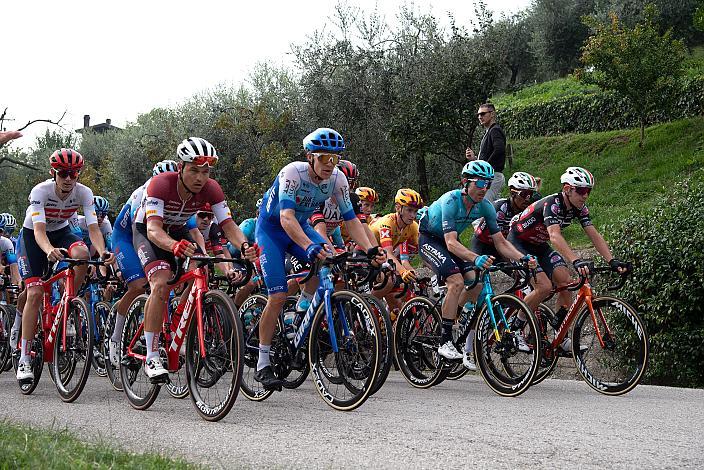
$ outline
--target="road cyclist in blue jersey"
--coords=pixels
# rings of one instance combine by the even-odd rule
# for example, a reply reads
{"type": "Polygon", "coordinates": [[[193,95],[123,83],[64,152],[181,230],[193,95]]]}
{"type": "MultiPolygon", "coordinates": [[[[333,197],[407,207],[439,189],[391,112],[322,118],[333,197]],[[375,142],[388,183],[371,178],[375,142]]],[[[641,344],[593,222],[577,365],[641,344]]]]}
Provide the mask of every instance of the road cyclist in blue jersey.
{"type": "MultiPolygon", "coordinates": [[[[335,130],[328,128],[318,128],[303,139],[306,162],[297,161],[286,165],[265,194],[256,227],[256,240],[261,250],[260,262],[263,276],[268,292],[268,299],[259,324],[259,355],[254,378],[267,389],[280,389],[283,380],[276,377],[271,367],[269,354],[277,319],[285,303],[288,289],[285,271],[286,252],[302,260],[315,261],[334,255],[324,238],[311,227],[308,221],[314,210],[328,198],[335,198],[352,239],[372,256],[376,255],[360,222],[355,215],[350,198],[350,190],[347,179],[336,166],[340,159],[340,154],[345,148],[343,137],[335,130]]],[[[313,278],[306,286],[299,301],[312,299],[318,286],[317,278],[313,278]]],[[[378,262],[383,262],[383,256],[376,256],[378,262]]]]}
{"type": "MultiPolygon", "coordinates": [[[[476,160],[465,164],[461,174],[462,188],[447,192],[431,205],[420,221],[419,253],[422,259],[447,286],[447,292],[442,306],[442,336],[438,352],[442,357],[452,360],[463,359],[463,354],[459,352],[452,342],[452,328],[457,318],[459,303],[469,297],[475,302],[482,286],[477,286],[463,296],[464,284],[473,284],[474,274],[473,266],[486,269],[493,265],[494,257],[476,254],[461,243],[458,237],[476,220],[483,217],[499,254],[508,259],[529,261],[532,267],[536,266],[535,260],[515,249],[503,236],[497,224],[496,212],[491,202],[484,198],[493,181],[494,170],[486,161],[476,160]]],[[[524,339],[519,338],[519,348],[529,348],[524,339]]]]}

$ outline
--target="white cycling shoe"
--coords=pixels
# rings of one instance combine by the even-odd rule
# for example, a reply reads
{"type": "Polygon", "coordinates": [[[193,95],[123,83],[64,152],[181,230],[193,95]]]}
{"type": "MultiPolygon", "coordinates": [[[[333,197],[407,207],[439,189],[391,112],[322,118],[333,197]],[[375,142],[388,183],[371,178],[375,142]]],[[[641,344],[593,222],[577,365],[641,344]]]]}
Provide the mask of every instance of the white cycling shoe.
{"type": "Polygon", "coordinates": [[[456,360],[463,359],[463,355],[459,352],[451,341],[447,341],[447,342],[441,345],[438,349],[438,354],[447,359],[456,360]]]}

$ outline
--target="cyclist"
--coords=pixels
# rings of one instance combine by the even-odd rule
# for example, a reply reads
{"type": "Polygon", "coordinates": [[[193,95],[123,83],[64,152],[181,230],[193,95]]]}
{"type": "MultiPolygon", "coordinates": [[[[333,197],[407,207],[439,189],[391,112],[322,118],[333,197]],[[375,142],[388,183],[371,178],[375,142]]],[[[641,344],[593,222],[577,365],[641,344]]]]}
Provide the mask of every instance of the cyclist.
{"type": "Polygon", "coordinates": [[[377,193],[373,188],[367,187],[359,187],[355,189],[355,194],[359,197],[360,203],[361,211],[369,217],[374,211],[375,204],[379,201],[379,197],[377,193]]]}
{"type": "MultiPolygon", "coordinates": [[[[239,226],[248,242],[253,245],[255,244],[255,235],[257,218],[262,204],[263,198],[257,199],[256,206],[255,218],[249,218],[242,221],[239,226]]],[[[238,307],[250,296],[257,286],[259,279],[258,275],[254,275],[247,284],[239,288],[236,293],[233,300],[238,307]]],[[[240,251],[228,243],[228,247],[231,257],[240,257],[240,251]]]]}
{"type": "Polygon", "coordinates": [[[4,230],[5,226],[3,225],[6,221],[0,216],[0,273],[9,274],[11,282],[16,285],[20,285],[21,280],[18,269],[17,262],[17,257],[15,251],[15,247],[12,241],[4,235],[4,230]]]}
{"type": "MultiPolygon", "coordinates": [[[[539,269],[534,290],[523,299],[532,309],[536,309],[541,301],[549,295],[551,288],[550,280],[559,287],[567,285],[570,281],[570,274],[567,267],[568,261],[581,275],[589,275],[589,263],[581,259],[571,248],[562,235],[562,229],[570,225],[574,219],[578,220],[599,253],[615,271],[624,272],[626,265],[613,257],[607,244],[601,235],[592,224],[586,201],[595,184],[594,176],[582,167],[570,167],[561,175],[562,191],[545,197],[532,204],[512,220],[508,239],[519,251],[537,256],[539,269]]],[[[556,313],[558,322],[562,323],[567,314],[567,309],[573,298],[569,291],[563,290],[557,293],[559,309],[556,313]]],[[[561,346],[564,352],[571,352],[571,341],[567,337],[561,346]]]]}
{"type": "MultiPolygon", "coordinates": [[[[463,359],[463,355],[456,349],[452,342],[452,327],[457,317],[457,310],[463,290],[463,284],[472,282],[474,273],[473,266],[485,269],[492,265],[494,258],[486,255],[480,255],[468,249],[460,242],[459,237],[475,220],[484,217],[498,253],[509,259],[520,260],[526,257],[505,240],[497,224],[496,212],[491,202],[484,198],[493,180],[494,170],[488,163],[482,160],[475,160],[466,164],[461,172],[462,188],[447,192],[431,205],[421,220],[420,229],[420,254],[424,262],[432,269],[439,279],[444,279],[448,288],[442,307],[442,339],[437,353],[448,359],[463,359]]],[[[481,288],[477,285],[468,296],[475,300],[481,288]]],[[[528,347],[524,340],[523,349],[528,347]]]]}
{"type": "MultiPolygon", "coordinates": [[[[113,229],[108,214],[110,207],[108,200],[101,196],[94,196],[93,200],[99,227],[105,243],[106,248],[110,251],[112,250],[111,237],[113,229]]],[[[68,222],[72,229],[84,242],[89,248],[93,258],[96,254],[95,248],[91,244],[85,217],[85,215],[76,215],[68,222]]]]}
{"type": "MultiPolygon", "coordinates": [[[[133,243],[151,289],[145,308],[144,328],[147,352],[144,370],[151,381],[163,379],[168,373],[161,361],[159,354],[159,341],[164,310],[167,306],[170,289],[167,283],[175,268],[176,258],[193,256],[197,251],[201,251],[189,234],[186,223],[191,216],[204,208],[209,202],[219,224],[228,240],[240,246],[246,258],[253,261],[256,257],[256,249],[249,245],[238,226],[234,222],[220,185],[210,177],[210,170],[218,161],[217,151],[206,139],[191,137],[181,142],[177,149],[178,173],[166,172],[153,177],[147,186],[133,224],[133,243]]],[[[182,310],[185,302],[181,302],[177,310],[182,310]]]]}
{"type": "MultiPolygon", "coordinates": [[[[371,255],[375,254],[360,221],[356,217],[349,197],[350,192],[347,180],[336,166],[340,159],[339,153],[346,148],[341,135],[333,129],[318,128],[303,139],[306,162],[291,162],[283,168],[265,195],[256,228],[256,240],[262,251],[260,261],[264,279],[269,295],[259,326],[259,357],[254,378],[267,389],[278,389],[282,382],[274,374],[270,365],[269,353],[277,318],[283,307],[288,289],[284,270],[286,252],[302,260],[315,261],[331,254],[324,238],[309,225],[308,220],[315,209],[329,197],[334,197],[352,238],[371,255]]],[[[301,295],[311,300],[317,287],[315,278],[308,283],[301,295]]]]}
{"type": "MultiPolygon", "coordinates": [[[[411,266],[409,252],[417,251],[419,231],[416,219],[417,211],[425,206],[419,193],[409,188],[398,189],[395,198],[395,211],[376,219],[371,225],[371,230],[375,236],[376,240],[386,253],[388,259],[393,262],[395,272],[404,282],[415,280],[417,276],[415,269],[411,266]]],[[[388,304],[392,319],[394,321],[401,302],[391,293],[394,289],[394,283],[390,282],[381,290],[376,290],[372,293],[379,298],[385,298],[388,304]]]]}
{"type": "MultiPolygon", "coordinates": [[[[19,238],[18,247],[18,260],[20,273],[24,281],[27,293],[22,318],[21,356],[18,364],[17,379],[21,382],[32,381],[34,377],[31,367],[29,346],[36,333],[37,319],[43,296],[43,284],[41,277],[49,262],[54,262],[63,258],[62,248],[67,250],[70,257],[84,259],[89,259],[89,252],[86,246],[71,230],[67,222],[81,206],[85,215],[90,238],[98,253],[109,264],[114,263],[114,256],[106,249],[97,222],[93,201],[93,194],[90,188],[77,182],[84,164],[84,159],[80,153],[72,149],[63,148],[53,152],[49,159],[52,178],[35,186],[28,197],[30,202],[19,238]]],[[[82,285],[86,272],[87,266],[83,265],[75,267],[76,277],[76,286],[82,285]]]]}
{"type": "Polygon", "coordinates": [[[8,213],[1,213],[0,218],[4,220],[3,236],[4,236],[11,240],[16,250],[17,244],[17,238],[13,236],[14,232],[16,228],[16,219],[12,214],[8,213]]]}

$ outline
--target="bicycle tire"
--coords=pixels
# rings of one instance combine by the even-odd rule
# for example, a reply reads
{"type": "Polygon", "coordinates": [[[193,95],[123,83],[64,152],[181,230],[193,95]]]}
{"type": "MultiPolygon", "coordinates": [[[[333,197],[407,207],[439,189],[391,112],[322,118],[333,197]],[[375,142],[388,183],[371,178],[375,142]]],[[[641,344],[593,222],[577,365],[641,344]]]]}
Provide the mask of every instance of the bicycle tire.
{"type": "MultiPolygon", "coordinates": [[[[185,353],[186,345],[185,340],[182,346],[184,354],[179,354],[179,366],[175,372],[169,371],[169,380],[165,387],[170,396],[176,399],[185,399],[189,394],[189,389],[185,369],[185,353]]],[[[174,312],[180,302],[180,297],[175,296],[170,299],[170,312],[174,312]]]]}
{"type": "Polygon", "coordinates": [[[0,304],[0,373],[5,370],[6,365],[11,359],[10,340],[10,331],[14,321],[14,312],[6,305],[0,304]]]}
{"type": "Polygon", "coordinates": [[[442,378],[442,361],[437,352],[441,338],[441,315],[434,302],[427,298],[420,296],[409,300],[402,306],[396,319],[396,324],[394,334],[394,354],[400,370],[407,382],[415,388],[426,389],[431,387],[442,378]]]}
{"type": "Polygon", "coordinates": [[[538,369],[540,357],[540,347],[537,321],[533,312],[523,301],[511,294],[494,295],[491,300],[495,313],[498,333],[501,338],[497,341],[489,310],[486,304],[482,306],[477,325],[474,345],[477,364],[479,370],[487,385],[497,394],[508,397],[514,397],[523,393],[529,388],[538,369]],[[512,331],[504,325],[499,314],[502,309],[509,324],[521,310],[525,317],[525,324],[521,331],[530,348],[530,352],[522,352],[517,349],[517,332],[512,331]]]}
{"type": "Polygon", "coordinates": [[[362,405],[369,396],[377,376],[381,344],[379,324],[369,305],[361,295],[353,291],[339,290],[331,294],[331,311],[329,315],[324,302],[319,306],[312,323],[309,341],[309,360],[311,372],[319,395],[332,408],[342,411],[351,411],[362,405]],[[333,353],[331,331],[334,332],[338,353],[333,353]],[[351,334],[344,336],[343,318],[351,334]],[[342,380],[342,384],[330,379],[331,375],[342,380]]]}
{"type": "Polygon", "coordinates": [[[70,300],[70,305],[65,321],[60,321],[56,330],[56,337],[54,341],[54,360],[51,364],[57,390],[62,401],[69,403],[73,402],[79,397],[85,386],[91,369],[94,341],[94,332],[92,326],[91,313],[85,300],[78,296],[70,300]],[[71,325],[76,333],[70,337],[68,332],[71,325]],[[62,366],[62,360],[68,365],[68,370],[62,366]],[[62,341],[62,336],[66,336],[66,343],[62,341]],[[64,325],[66,325],[66,335],[64,335],[64,325]],[[74,377],[78,380],[73,381],[74,377]]]}
{"type": "Polygon", "coordinates": [[[259,353],[259,343],[258,324],[267,302],[267,297],[261,294],[253,294],[245,300],[239,310],[239,315],[242,326],[242,332],[244,341],[243,358],[243,367],[242,378],[240,386],[241,392],[246,398],[252,401],[263,401],[273,394],[274,390],[267,390],[258,382],[254,379],[259,353]]]}
{"type": "Polygon", "coordinates": [[[370,294],[364,296],[368,302],[377,318],[381,331],[381,352],[379,370],[370,395],[373,395],[379,391],[387,379],[393,364],[393,327],[388,310],[382,301],[370,294]]]}
{"type": "MultiPolygon", "coordinates": [[[[119,391],[123,391],[122,383],[119,363],[117,367],[113,366],[109,358],[109,342],[115,327],[117,314],[115,310],[111,308],[105,335],[103,339],[103,349],[104,353],[108,359],[106,362],[106,375],[114,390],[119,391]]],[[[120,341],[120,348],[121,346],[121,339],[120,341]]]]}
{"type": "Polygon", "coordinates": [[[541,361],[540,366],[533,380],[532,385],[539,384],[548,377],[554,370],[557,365],[559,358],[556,351],[550,346],[556,335],[556,331],[554,327],[555,312],[547,304],[540,303],[538,309],[538,313],[537,317],[539,326],[541,333],[541,361]]]}
{"type": "Polygon", "coordinates": [[[234,302],[229,296],[218,290],[212,290],[204,293],[202,309],[203,331],[206,355],[202,358],[199,346],[198,327],[198,316],[194,314],[189,327],[186,349],[186,373],[191,399],[199,415],[207,421],[219,421],[229,413],[235,402],[240,389],[243,367],[243,358],[244,342],[242,329],[234,302]],[[218,384],[223,384],[222,390],[214,393],[216,402],[210,399],[210,391],[218,384]],[[204,381],[200,374],[210,374],[204,381]],[[207,383],[207,387],[200,384],[207,383]]]}
{"type": "Polygon", "coordinates": [[[107,377],[107,370],[106,362],[109,362],[109,350],[105,350],[104,347],[107,344],[103,340],[106,335],[111,307],[106,301],[98,301],[93,307],[93,312],[94,320],[90,322],[92,326],[98,330],[94,332],[94,351],[92,355],[91,365],[93,369],[99,377],[107,377]],[[96,350],[100,355],[98,356],[95,354],[96,350]]]}
{"type": "MultiPolygon", "coordinates": [[[[144,361],[139,359],[128,356],[128,348],[144,319],[144,308],[148,298],[147,294],[140,294],[132,303],[128,309],[121,339],[121,349],[120,376],[122,380],[123,390],[131,406],[139,410],[146,410],[155,402],[160,390],[160,384],[152,384],[144,371],[144,361]]],[[[146,356],[146,341],[143,332],[136,341],[133,348],[133,352],[146,356]]]]}
{"type": "MultiPolygon", "coordinates": [[[[43,347],[43,332],[40,325],[38,327],[37,332],[30,346],[30,352],[33,356],[31,362],[34,375],[34,380],[29,383],[18,383],[21,393],[25,395],[31,395],[37,386],[41,377],[44,366],[43,347]]],[[[12,361],[14,373],[16,374],[20,357],[20,350],[18,349],[12,353],[12,361]]],[[[21,342],[22,328],[20,328],[19,338],[21,342]]]]}
{"type": "Polygon", "coordinates": [[[446,377],[447,380],[458,380],[464,377],[469,371],[464,365],[461,361],[460,363],[456,364],[451,368],[446,377]]]}
{"type": "Polygon", "coordinates": [[[594,329],[594,321],[587,306],[583,307],[574,322],[572,334],[573,357],[579,373],[589,386],[600,393],[613,396],[627,393],[639,384],[646,370],[649,358],[649,339],[645,325],[635,309],[623,300],[609,296],[602,296],[592,300],[592,304],[606,348],[602,348],[594,329]],[[618,356],[627,358],[626,370],[614,368],[614,363],[621,361],[618,356]],[[608,329],[604,327],[602,317],[606,322],[608,329]],[[610,377],[604,377],[608,370],[610,377]],[[582,345],[587,346],[583,351],[582,345]]]}

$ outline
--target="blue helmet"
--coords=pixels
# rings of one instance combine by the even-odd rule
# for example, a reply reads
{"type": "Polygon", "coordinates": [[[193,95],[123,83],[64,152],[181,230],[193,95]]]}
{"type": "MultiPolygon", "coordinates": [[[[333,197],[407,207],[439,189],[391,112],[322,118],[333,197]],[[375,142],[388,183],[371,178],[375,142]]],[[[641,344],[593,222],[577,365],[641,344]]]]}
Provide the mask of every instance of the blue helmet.
{"type": "Polygon", "coordinates": [[[481,160],[475,160],[467,163],[463,168],[462,173],[462,177],[466,177],[471,178],[473,177],[485,179],[490,179],[490,180],[494,178],[494,170],[490,164],[485,161],[481,160]]]}
{"type": "Polygon", "coordinates": [[[345,150],[345,145],[343,137],[336,131],[330,128],[318,128],[303,139],[303,146],[306,151],[311,152],[321,152],[339,153],[345,150]]]}
{"type": "Polygon", "coordinates": [[[105,214],[109,211],[110,207],[110,205],[107,199],[101,196],[95,196],[94,199],[94,204],[96,213],[105,213],[105,214]]]}

